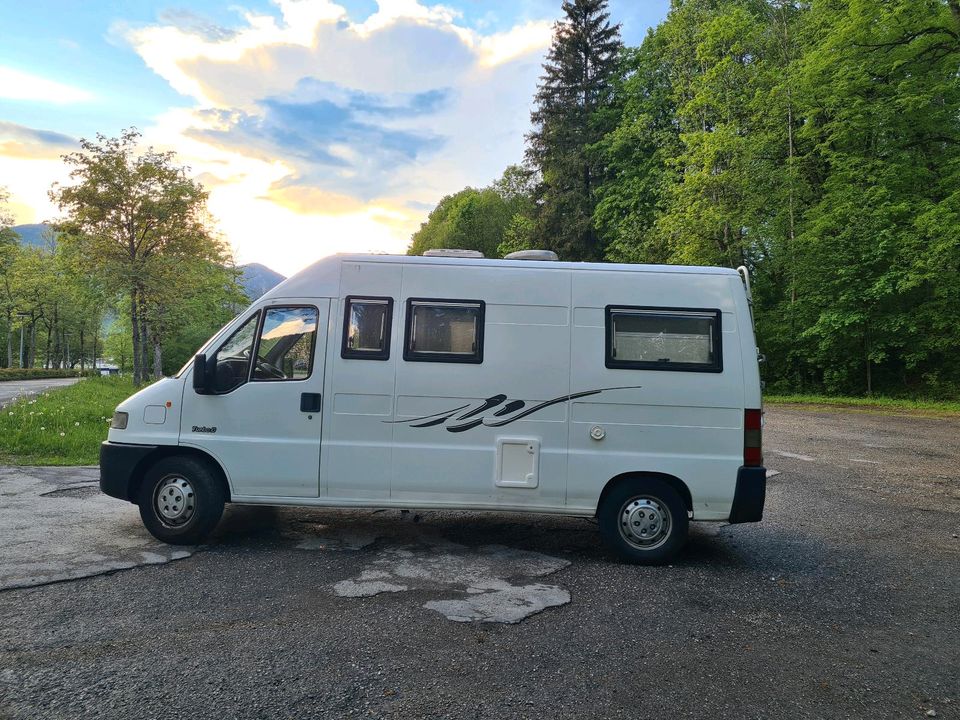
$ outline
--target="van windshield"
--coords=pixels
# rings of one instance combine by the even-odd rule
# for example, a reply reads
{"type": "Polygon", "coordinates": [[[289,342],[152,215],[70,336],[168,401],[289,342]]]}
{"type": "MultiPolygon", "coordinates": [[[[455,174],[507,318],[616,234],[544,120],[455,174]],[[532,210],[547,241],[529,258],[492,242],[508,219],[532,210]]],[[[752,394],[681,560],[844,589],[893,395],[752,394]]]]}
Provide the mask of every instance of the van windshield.
{"type": "Polygon", "coordinates": [[[221,334],[225,329],[236,321],[240,317],[240,313],[222,326],[218,331],[211,335],[209,339],[192,355],[188,359],[185,364],[181,367],[173,377],[178,378],[193,364],[193,360],[196,355],[206,352],[213,340],[221,334]]]}

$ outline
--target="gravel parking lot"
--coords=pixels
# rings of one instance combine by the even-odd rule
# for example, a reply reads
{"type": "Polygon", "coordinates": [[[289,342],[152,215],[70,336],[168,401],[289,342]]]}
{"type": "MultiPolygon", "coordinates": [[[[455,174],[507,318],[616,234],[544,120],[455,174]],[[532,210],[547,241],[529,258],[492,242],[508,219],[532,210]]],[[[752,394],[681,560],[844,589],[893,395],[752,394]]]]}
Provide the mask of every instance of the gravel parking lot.
{"type": "MultiPolygon", "coordinates": [[[[781,472],[769,481],[766,520],[758,525],[694,525],[687,551],[673,567],[649,568],[620,565],[601,549],[595,523],[579,519],[498,514],[311,511],[232,507],[211,544],[184,558],[149,564],[156,555],[131,506],[116,502],[117,521],[129,536],[122,558],[113,558],[107,541],[82,552],[88,578],[58,580],[59,564],[42,577],[22,564],[6,573],[8,585],[49,583],[0,592],[0,717],[54,718],[344,718],[926,718],[960,718],[960,420],[833,410],[769,409],[765,439],[767,466],[781,472]]],[[[81,514],[90,495],[70,472],[30,475],[18,488],[44,488],[68,513],[81,514]]],[[[0,492],[11,495],[16,470],[0,476],[0,492]]],[[[0,563],[12,566],[5,550],[0,563]]]]}

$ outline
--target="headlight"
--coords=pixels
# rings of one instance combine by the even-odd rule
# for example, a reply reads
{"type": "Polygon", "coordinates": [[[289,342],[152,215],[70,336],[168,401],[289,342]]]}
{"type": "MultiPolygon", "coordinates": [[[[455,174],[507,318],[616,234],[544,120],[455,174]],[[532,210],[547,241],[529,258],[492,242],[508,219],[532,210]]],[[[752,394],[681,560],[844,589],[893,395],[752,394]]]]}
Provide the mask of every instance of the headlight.
{"type": "Polygon", "coordinates": [[[111,428],[114,429],[122,430],[127,427],[128,419],[128,413],[126,412],[115,411],[115,412],[111,421],[111,428]]]}

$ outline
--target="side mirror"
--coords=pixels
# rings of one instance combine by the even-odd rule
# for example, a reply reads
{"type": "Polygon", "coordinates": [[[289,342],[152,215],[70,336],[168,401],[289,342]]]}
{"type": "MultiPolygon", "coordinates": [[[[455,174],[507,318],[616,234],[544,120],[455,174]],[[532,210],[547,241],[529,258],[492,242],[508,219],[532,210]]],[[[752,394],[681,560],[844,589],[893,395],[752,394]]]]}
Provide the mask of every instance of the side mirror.
{"type": "Polygon", "coordinates": [[[216,361],[215,357],[208,362],[206,355],[201,353],[196,355],[193,361],[192,382],[194,390],[198,394],[211,394],[213,387],[213,377],[216,367],[216,361]]]}

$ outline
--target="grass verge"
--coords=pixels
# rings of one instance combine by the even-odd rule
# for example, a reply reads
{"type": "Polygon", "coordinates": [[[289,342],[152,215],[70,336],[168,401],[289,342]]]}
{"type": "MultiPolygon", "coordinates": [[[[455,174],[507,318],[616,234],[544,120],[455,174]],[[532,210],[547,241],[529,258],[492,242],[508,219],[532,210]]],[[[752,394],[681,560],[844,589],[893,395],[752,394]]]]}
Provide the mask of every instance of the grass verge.
{"type": "Polygon", "coordinates": [[[960,401],[913,400],[883,397],[839,397],[819,395],[791,394],[789,395],[764,395],[764,402],[773,405],[786,405],[809,406],[868,410],[883,412],[918,414],[936,416],[953,416],[960,415],[960,401]]]}
{"type": "Polygon", "coordinates": [[[95,377],[82,380],[75,385],[24,398],[0,410],[0,463],[23,465],[90,465],[99,463],[99,444],[106,439],[110,420],[116,406],[136,390],[130,379],[115,377],[95,377]]]}

